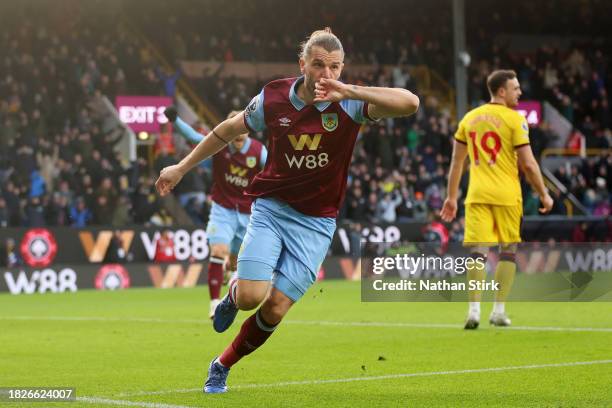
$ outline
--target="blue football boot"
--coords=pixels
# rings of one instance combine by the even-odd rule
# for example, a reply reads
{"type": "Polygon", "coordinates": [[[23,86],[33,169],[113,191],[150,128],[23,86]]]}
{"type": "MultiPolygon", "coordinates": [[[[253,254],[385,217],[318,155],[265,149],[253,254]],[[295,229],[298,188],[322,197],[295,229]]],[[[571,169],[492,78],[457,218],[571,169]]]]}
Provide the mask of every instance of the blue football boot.
{"type": "Polygon", "coordinates": [[[214,312],[213,323],[213,327],[216,332],[221,333],[227,330],[231,325],[235,319],[239,309],[231,300],[228,293],[221,301],[217,306],[214,312]]]}
{"type": "Polygon", "coordinates": [[[218,362],[216,362],[217,358],[215,357],[212,361],[209,367],[208,374],[208,378],[207,378],[203,389],[204,393],[223,393],[227,392],[227,388],[226,381],[229,374],[230,369],[223,366],[218,362]]]}

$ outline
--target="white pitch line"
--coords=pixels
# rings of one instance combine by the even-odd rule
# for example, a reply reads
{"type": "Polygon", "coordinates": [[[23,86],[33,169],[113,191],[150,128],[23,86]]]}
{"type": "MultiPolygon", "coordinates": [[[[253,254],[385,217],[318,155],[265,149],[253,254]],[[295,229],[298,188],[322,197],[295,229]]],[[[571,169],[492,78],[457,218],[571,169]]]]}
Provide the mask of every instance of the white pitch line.
{"type": "MultiPolygon", "coordinates": [[[[121,317],[53,316],[0,316],[0,320],[33,320],[66,321],[90,321],[113,322],[167,323],[203,324],[210,325],[209,319],[169,319],[153,318],[121,317]]],[[[309,325],[340,326],[355,327],[384,327],[436,329],[462,329],[463,325],[456,324],[434,323],[383,322],[359,322],[327,321],[287,320],[282,324],[309,325]]],[[[500,330],[509,331],[545,331],[568,332],[612,332],[612,328],[604,327],[559,327],[537,326],[513,326],[500,328],[500,330]]]]}
{"type": "MultiPolygon", "coordinates": [[[[583,366],[608,364],[612,364],[612,359],[607,360],[602,360],[575,362],[545,364],[486,368],[443,371],[425,372],[395,374],[376,376],[353,377],[323,380],[314,380],[283,382],[263,384],[247,384],[232,386],[228,388],[235,389],[262,388],[309,385],[331,384],[364,381],[370,381],[418,377],[441,376],[450,375],[469,374],[518,370],[553,368],[583,366]]],[[[147,392],[146,391],[129,393],[118,394],[122,397],[147,396],[178,393],[189,393],[199,391],[201,392],[202,388],[195,388],[191,389],[183,389],[147,392]]]]}
{"type": "Polygon", "coordinates": [[[83,321],[120,322],[160,323],[181,323],[196,324],[209,323],[209,320],[199,319],[169,319],[151,318],[129,317],[114,317],[92,316],[0,316],[0,320],[32,320],[65,321],[83,321]]]}
{"type": "Polygon", "coordinates": [[[130,406],[146,408],[192,408],[188,406],[157,403],[153,403],[132,401],[124,400],[118,400],[106,398],[90,397],[77,397],[77,401],[80,402],[92,404],[113,405],[126,406],[130,406]]]}
{"type": "MultiPolygon", "coordinates": [[[[127,397],[150,396],[167,394],[172,393],[178,393],[178,394],[182,393],[203,392],[203,387],[198,388],[188,388],[171,390],[151,391],[124,392],[117,394],[117,397],[121,397],[123,398],[127,397]]],[[[236,388],[235,386],[231,389],[236,388]]]]}
{"type": "MultiPolygon", "coordinates": [[[[388,322],[353,322],[331,321],[296,321],[289,320],[282,323],[287,324],[310,325],[339,326],[362,327],[389,327],[412,328],[426,328],[433,329],[437,328],[444,329],[462,329],[463,325],[456,324],[420,323],[388,322]]],[[[537,331],[559,331],[582,332],[612,332],[612,328],[582,327],[558,327],[536,326],[512,326],[500,328],[502,330],[537,331]]]]}

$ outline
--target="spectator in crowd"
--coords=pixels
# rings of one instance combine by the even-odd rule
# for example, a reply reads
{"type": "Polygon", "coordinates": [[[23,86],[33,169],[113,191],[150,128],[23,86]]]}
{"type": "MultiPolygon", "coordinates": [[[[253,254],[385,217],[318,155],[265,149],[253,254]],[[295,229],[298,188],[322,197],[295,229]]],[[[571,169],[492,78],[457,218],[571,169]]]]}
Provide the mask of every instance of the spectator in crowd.
{"type": "Polygon", "coordinates": [[[45,207],[45,219],[46,225],[55,226],[70,226],[70,209],[68,205],[69,201],[67,197],[56,193],[54,194],[45,207]]]}
{"type": "Polygon", "coordinates": [[[387,193],[383,196],[382,200],[379,201],[376,210],[376,218],[382,222],[391,223],[396,222],[396,208],[401,204],[402,200],[401,196],[396,192],[392,198],[391,194],[387,193]]]}
{"type": "MultiPolygon", "coordinates": [[[[174,73],[171,73],[170,70],[163,70],[159,67],[156,67],[155,72],[159,80],[163,83],[165,95],[174,98],[176,93],[176,84],[179,79],[181,75],[180,69],[175,71],[174,73]]],[[[181,38],[176,33],[175,37],[181,38]]]]}
{"type": "Polygon", "coordinates": [[[5,264],[8,268],[12,268],[23,264],[23,261],[19,253],[19,251],[14,239],[8,238],[6,241],[5,264]]]}
{"type": "MultiPolygon", "coordinates": [[[[49,7],[46,13],[31,13],[27,5],[16,6],[0,31],[0,44],[5,56],[0,66],[0,225],[12,226],[45,225],[72,225],[80,227],[97,223],[170,223],[151,187],[151,173],[142,159],[126,169],[117,158],[116,148],[124,136],[120,129],[106,131],[91,102],[103,94],[112,101],[121,93],[174,96],[179,76],[187,80],[216,111],[223,112],[243,107],[268,78],[245,79],[224,75],[223,64],[200,79],[189,78],[181,70],[181,60],[284,62],[295,59],[294,43],[305,34],[291,22],[292,9],[276,9],[274,0],[259,5],[214,3],[205,8],[192,6],[170,12],[166,3],[152,4],[145,11],[135,4],[109,5],[93,14],[87,2],[49,7]],[[135,36],[120,29],[108,30],[119,15],[127,14],[170,60],[173,72],[161,70],[151,51],[135,36]],[[222,12],[242,18],[268,13],[271,7],[279,17],[274,30],[254,18],[238,31],[213,23],[203,27],[201,23],[222,12]],[[68,14],[75,18],[70,31],[58,30],[51,22],[68,14]],[[147,22],[170,28],[172,35],[166,35],[166,30],[151,30],[147,22]]],[[[492,43],[490,17],[495,13],[495,2],[475,0],[465,6],[480,26],[468,21],[467,32],[473,62],[468,69],[469,100],[474,106],[486,98],[485,77],[494,68],[513,66],[519,74],[525,99],[549,100],[575,128],[565,145],[578,152],[583,145],[603,151],[595,158],[579,159],[559,172],[559,179],[592,214],[609,215],[612,135],[610,105],[612,79],[609,70],[609,41],[580,40],[565,50],[544,44],[532,53],[515,53],[503,42],[492,43]]],[[[416,117],[387,120],[364,126],[355,149],[353,164],[349,171],[347,195],[341,216],[358,222],[389,222],[423,220],[438,209],[444,191],[454,129],[449,107],[430,94],[416,117]]],[[[368,20],[359,19],[359,13],[346,13],[342,2],[331,2],[324,12],[316,9],[302,10],[303,22],[316,24],[341,10],[345,18],[333,21],[334,29],[351,33],[345,44],[347,50],[359,48],[360,52],[350,53],[352,65],[362,63],[372,68],[368,71],[346,72],[346,82],[415,88],[418,84],[411,74],[413,65],[425,64],[452,83],[453,52],[442,45],[451,43],[450,10],[433,4],[422,5],[419,14],[404,13],[405,2],[390,0],[384,10],[371,10],[368,20]]],[[[545,3],[543,12],[533,12],[533,2],[520,0],[513,7],[532,24],[509,24],[526,32],[537,26],[540,33],[553,34],[610,32],[604,17],[588,20],[572,0],[561,0],[558,9],[545,3]],[[572,14],[572,19],[548,18],[572,14]]],[[[207,172],[204,168],[175,192],[195,223],[206,221],[207,172]]],[[[165,124],[156,143],[153,172],[178,160],[183,153],[174,143],[171,126],[165,124]]],[[[532,147],[536,156],[556,138],[546,121],[530,130],[532,147]]],[[[525,192],[525,215],[532,214],[533,201],[525,192]]],[[[605,2],[587,1],[594,11],[605,2]]],[[[357,0],[354,10],[368,2],[357,0]]],[[[556,211],[565,213],[561,203],[556,211]]]]}
{"type": "Polygon", "coordinates": [[[76,200],[74,205],[70,208],[70,217],[72,221],[72,226],[74,227],[81,228],[86,226],[90,223],[92,219],[92,215],[90,210],[86,206],[85,201],[82,197],[76,198],[76,200]]]}
{"type": "Polygon", "coordinates": [[[44,209],[40,197],[31,197],[26,208],[26,214],[27,226],[32,227],[42,227],[46,225],[45,220],[44,213],[44,209]]]}
{"type": "Polygon", "coordinates": [[[0,227],[4,228],[8,227],[10,219],[9,211],[6,204],[6,200],[4,198],[0,197],[0,227]]]}

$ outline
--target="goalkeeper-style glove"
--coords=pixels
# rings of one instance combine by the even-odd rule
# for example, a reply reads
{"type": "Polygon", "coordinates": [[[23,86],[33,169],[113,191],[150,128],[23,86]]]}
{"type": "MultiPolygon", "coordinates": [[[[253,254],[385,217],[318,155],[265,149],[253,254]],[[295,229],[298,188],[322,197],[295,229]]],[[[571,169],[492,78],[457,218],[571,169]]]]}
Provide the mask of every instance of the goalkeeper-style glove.
{"type": "Polygon", "coordinates": [[[170,122],[174,123],[176,121],[177,115],[177,111],[175,107],[173,106],[169,106],[164,110],[164,114],[170,122]]]}

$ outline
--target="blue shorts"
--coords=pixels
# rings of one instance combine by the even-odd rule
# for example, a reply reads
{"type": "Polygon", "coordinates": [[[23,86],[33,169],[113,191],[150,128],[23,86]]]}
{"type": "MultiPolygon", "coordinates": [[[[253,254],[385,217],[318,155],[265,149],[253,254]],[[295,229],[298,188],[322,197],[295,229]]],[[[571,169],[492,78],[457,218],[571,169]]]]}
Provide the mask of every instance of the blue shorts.
{"type": "Polygon", "coordinates": [[[335,218],[307,216],[293,209],[289,204],[270,198],[259,198],[253,203],[251,218],[238,256],[238,278],[248,280],[273,280],[273,286],[295,301],[299,300],[316,280],[317,274],[330,246],[336,226],[335,218]]]}
{"type": "Polygon", "coordinates": [[[231,254],[237,254],[245,234],[249,219],[249,214],[240,213],[236,210],[226,208],[213,202],[206,231],[209,245],[222,244],[229,245],[231,254]]]}

